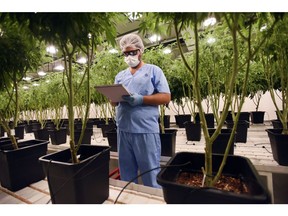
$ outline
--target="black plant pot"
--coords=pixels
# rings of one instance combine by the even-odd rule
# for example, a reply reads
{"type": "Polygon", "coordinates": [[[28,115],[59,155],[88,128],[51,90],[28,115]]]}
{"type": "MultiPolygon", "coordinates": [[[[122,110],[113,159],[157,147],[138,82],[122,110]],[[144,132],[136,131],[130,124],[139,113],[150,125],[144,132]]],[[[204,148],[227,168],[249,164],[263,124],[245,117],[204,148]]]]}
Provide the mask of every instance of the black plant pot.
{"type": "MultiPolygon", "coordinates": [[[[224,154],[227,147],[232,130],[230,129],[221,129],[221,133],[218,136],[214,141],[212,145],[212,152],[215,153],[220,154],[224,154]]],[[[229,154],[232,155],[234,154],[234,148],[235,136],[237,135],[235,132],[234,141],[231,145],[229,150],[229,154]]],[[[209,135],[212,136],[212,135],[216,129],[214,129],[210,128],[209,130],[208,128],[209,135]]]]}
{"type": "Polygon", "coordinates": [[[0,178],[1,186],[7,188],[8,190],[15,191],[19,190],[31,184],[44,179],[45,177],[42,167],[38,160],[42,156],[47,154],[48,141],[42,140],[30,140],[26,141],[18,142],[19,149],[15,150],[13,148],[11,142],[3,145],[0,144],[0,178]]]}
{"type": "Polygon", "coordinates": [[[175,155],[176,137],[177,133],[177,129],[165,129],[165,133],[160,133],[161,147],[161,156],[171,156],[175,155]]]}
{"type": "Polygon", "coordinates": [[[191,122],[186,122],[184,123],[185,127],[185,129],[187,141],[200,141],[201,139],[201,125],[200,123],[196,123],[189,121],[191,122]]]}
{"type": "Polygon", "coordinates": [[[263,124],[264,122],[264,116],[265,112],[263,111],[253,111],[255,112],[251,112],[251,123],[256,124],[263,124]]]}
{"type": "MultiPolygon", "coordinates": [[[[106,119],[101,118],[97,118],[93,120],[93,125],[95,125],[99,128],[101,128],[101,124],[102,125],[106,124],[106,119]]],[[[116,121],[111,118],[108,119],[108,124],[112,123],[116,123],[114,122],[116,121]]]]}
{"type": "Polygon", "coordinates": [[[32,125],[32,131],[36,131],[35,130],[41,129],[41,124],[38,122],[33,122],[32,125]]]}
{"type": "MultiPolygon", "coordinates": [[[[157,176],[157,183],[162,186],[163,193],[165,202],[169,204],[266,204],[271,203],[270,195],[266,187],[264,187],[259,175],[249,159],[241,156],[228,155],[227,161],[223,171],[223,174],[236,177],[241,177],[246,184],[251,192],[250,194],[239,194],[232,192],[224,191],[219,189],[207,187],[194,187],[174,182],[181,171],[198,172],[202,172],[201,168],[205,166],[205,157],[203,153],[183,152],[179,152],[168,161],[167,165],[178,165],[173,167],[163,168],[157,176]],[[191,162],[184,166],[177,166],[189,162],[191,162]]],[[[213,154],[212,158],[213,164],[213,172],[217,171],[224,155],[213,154]]]]}
{"type": "MultiPolygon", "coordinates": [[[[280,120],[279,116],[277,111],[275,111],[277,120],[280,120]]],[[[279,111],[282,115],[283,111],[283,110],[279,110],[279,111]]],[[[287,117],[288,117],[288,116],[287,115],[287,117]]]]}
{"type": "Polygon", "coordinates": [[[51,199],[53,204],[102,204],[109,196],[109,169],[110,147],[106,146],[88,145],[82,144],[78,152],[80,163],[74,164],[71,163],[71,158],[70,149],[64,150],[44,156],[38,159],[42,163],[43,169],[47,175],[48,182],[51,199]]]}
{"type": "Polygon", "coordinates": [[[33,132],[33,128],[32,124],[26,124],[25,127],[25,132],[28,133],[32,133],[33,132]]]}
{"type": "Polygon", "coordinates": [[[184,122],[185,123],[187,121],[189,121],[190,123],[191,119],[191,114],[184,114],[180,115],[175,115],[176,126],[177,124],[179,128],[185,128],[184,122]]]}
{"type": "Polygon", "coordinates": [[[24,135],[25,125],[17,125],[19,126],[15,127],[15,136],[19,138],[20,139],[24,139],[24,135]]]}
{"type": "Polygon", "coordinates": [[[53,129],[55,130],[49,130],[50,137],[51,139],[51,143],[54,145],[58,145],[66,143],[67,139],[67,129],[65,128],[60,128],[59,130],[53,129]]]}
{"type": "Polygon", "coordinates": [[[115,128],[106,132],[107,137],[109,146],[111,147],[111,150],[109,151],[118,152],[117,141],[117,129],[115,128]]]}
{"type": "MultiPolygon", "coordinates": [[[[205,113],[205,117],[208,128],[214,128],[215,124],[214,115],[213,113],[205,113]]],[[[196,113],[195,119],[196,123],[200,123],[200,118],[199,113],[196,113]]]]}
{"type": "MultiPolygon", "coordinates": [[[[271,120],[273,128],[276,129],[282,129],[283,127],[283,126],[280,120],[276,119],[277,120],[271,120]]],[[[287,125],[288,127],[288,123],[287,121],[287,125]]]]}
{"type": "Polygon", "coordinates": [[[282,134],[282,130],[284,129],[266,129],[270,141],[272,152],[273,157],[275,161],[277,161],[278,164],[284,166],[288,166],[288,135],[284,134],[282,134]]]}
{"type": "Polygon", "coordinates": [[[100,129],[101,127],[102,135],[103,137],[107,137],[107,136],[106,132],[116,128],[116,124],[114,122],[112,123],[99,125],[100,129]]]}
{"type": "MultiPolygon", "coordinates": [[[[91,138],[93,134],[93,128],[85,128],[85,130],[83,138],[81,142],[81,144],[91,144],[91,138]]],[[[75,129],[74,133],[74,137],[75,143],[79,143],[78,142],[80,138],[81,132],[83,130],[79,129],[75,129]]]]}
{"type": "Polygon", "coordinates": [[[38,129],[34,130],[33,128],[33,131],[35,139],[45,140],[49,141],[49,133],[47,129],[45,128],[43,129],[38,129]]]}
{"type": "MultiPolygon", "coordinates": [[[[245,120],[239,120],[237,124],[236,134],[237,133],[235,136],[235,142],[246,143],[247,141],[247,135],[249,126],[249,122],[245,120]]],[[[228,129],[232,129],[234,125],[234,122],[232,121],[228,121],[227,120],[226,125],[228,129]]]]}
{"type": "MultiPolygon", "coordinates": [[[[164,118],[164,128],[170,128],[170,115],[165,115],[164,118]]],[[[159,124],[160,122],[161,124],[160,120],[160,116],[158,119],[159,124]]]]}
{"type": "MultiPolygon", "coordinates": [[[[240,120],[245,120],[249,122],[250,122],[250,112],[240,112],[239,119],[240,120]]],[[[228,111],[228,114],[226,118],[226,121],[233,121],[232,112],[233,111],[228,111]]],[[[219,113],[222,114],[222,111],[219,113]]]]}
{"type": "Polygon", "coordinates": [[[5,135],[5,131],[3,127],[2,126],[1,124],[0,126],[0,137],[3,137],[5,135]]]}

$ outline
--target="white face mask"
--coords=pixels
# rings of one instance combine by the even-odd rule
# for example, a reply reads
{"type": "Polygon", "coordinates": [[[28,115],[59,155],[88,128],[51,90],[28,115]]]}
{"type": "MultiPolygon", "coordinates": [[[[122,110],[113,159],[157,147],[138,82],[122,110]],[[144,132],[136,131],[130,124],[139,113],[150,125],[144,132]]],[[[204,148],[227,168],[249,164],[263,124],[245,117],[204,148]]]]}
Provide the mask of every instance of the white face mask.
{"type": "Polygon", "coordinates": [[[131,67],[136,67],[140,62],[138,58],[138,55],[134,56],[130,56],[130,55],[126,57],[125,56],[124,61],[131,67]]]}

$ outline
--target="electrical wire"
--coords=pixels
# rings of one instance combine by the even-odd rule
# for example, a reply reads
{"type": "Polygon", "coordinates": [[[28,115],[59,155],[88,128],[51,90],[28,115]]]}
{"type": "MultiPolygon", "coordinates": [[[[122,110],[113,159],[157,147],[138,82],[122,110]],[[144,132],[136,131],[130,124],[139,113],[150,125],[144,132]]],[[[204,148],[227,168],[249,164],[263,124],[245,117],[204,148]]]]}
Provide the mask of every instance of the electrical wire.
{"type": "Polygon", "coordinates": [[[74,174],[69,178],[59,187],[57,191],[53,193],[52,190],[52,188],[50,182],[49,168],[52,161],[50,158],[47,169],[47,176],[48,184],[50,192],[50,199],[45,203],[47,204],[51,201],[52,197],[53,199],[54,197],[65,185],[66,184],[74,177],[90,164],[101,155],[105,152],[109,150],[111,148],[106,148],[108,149],[105,149],[93,156],[93,158],[86,164],[81,168],[74,174]]]}
{"type": "Polygon", "coordinates": [[[271,143],[256,143],[258,144],[254,144],[254,146],[261,145],[267,145],[271,143]]]}
{"type": "Polygon", "coordinates": [[[262,146],[262,148],[264,148],[268,153],[272,154],[272,152],[268,150],[265,146],[262,146]]]}
{"type": "Polygon", "coordinates": [[[188,145],[195,145],[194,141],[192,144],[188,144],[189,140],[187,140],[185,144],[188,145]]]}
{"type": "Polygon", "coordinates": [[[127,186],[133,182],[133,181],[147,173],[148,173],[154,170],[159,169],[174,167],[180,167],[185,166],[189,164],[191,164],[191,162],[187,162],[183,164],[173,165],[167,165],[153,168],[142,173],[138,175],[134,178],[132,179],[122,188],[114,202],[114,204],[116,204],[119,198],[122,193],[126,188],[127,186]]]}

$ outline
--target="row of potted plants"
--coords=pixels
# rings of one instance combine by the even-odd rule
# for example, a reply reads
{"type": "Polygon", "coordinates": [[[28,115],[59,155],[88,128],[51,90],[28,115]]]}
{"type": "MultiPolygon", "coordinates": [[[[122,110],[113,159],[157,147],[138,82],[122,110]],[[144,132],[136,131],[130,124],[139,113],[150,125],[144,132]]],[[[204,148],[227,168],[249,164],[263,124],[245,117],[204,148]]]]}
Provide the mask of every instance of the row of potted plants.
{"type": "MultiPolygon", "coordinates": [[[[241,110],[246,97],[250,95],[265,91],[265,88],[252,88],[254,82],[250,75],[263,70],[255,65],[262,63],[265,76],[272,98],[274,90],[278,89],[282,94],[283,104],[282,109],[283,113],[277,108],[281,121],[287,122],[286,98],[285,93],[286,81],[285,77],[286,55],[282,54],[285,43],[284,39],[286,18],[285,14],[259,13],[214,13],[218,21],[217,26],[211,26],[206,29],[202,26],[203,20],[210,16],[206,13],[144,13],[141,19],[144,19],[141,31],[151,31],[151,24],[148,29],[144,24],[154,23],[158,30],[162,26],[165,30],[173,28],[177,36],[176,40],[181,59],[171,59],[161,56],[158,60],[153,52],[154,57],[149,60],[147,52],[147,61],[157,64],[164,69],[171,88],[172,100],[171,110],[174,102],[181,108],[185,103],[189,106],[193,121],[198,111],[206,145],[205,154],[200,157],[197,169],[201,166],[204,177],[204,190],[208,187],[212,194],[220,192],[211,189],[221,176],[234,169],[232,175],[238,175],[234,171],[239,171],[243,175],[247,173],[248,168],[252,170],[251,178],[255,181],[259,178],[252,165],[249,161],[240,159],[244,170],[238,170],[238,165],[228,168],[233,159],[228,154],[233,142],[241,110]],[[220,156],[212,155],[212,145],[219,135],[225,122],[229,109],[232,113],[233,124],[229,138],[229,142],[224,154],[220,156]],[[185,37],[184,32],[190,32],[192,28],[193,35],[187,34],[195,40],[193,53],[183,53],[180,37],[185,37]],[[202,101],[206,101],[207,107],[211,108],[216,122],[216,127],[213,133],[209,133],[202,101]],[[214,35],[218,36],[216,42],[212,45],[205,40],[214,35]],[[225,102],[220,116],[219,101],[220,97],[225,102]],[[260,33],[260,27],[267,24],[267,30],[260,33]],[[217,161],[218,165],[211,164],[213,160],[217,161]]],[[[44,119],[43,115],[48,109],[52,109],[56,120],[64,104],[67,108],[70,148],[64,151],[41,157],[41,162],[48,180],[52,203],[100,203],[107,199],[109,190],[108,169],[109,154],[110,148],[81,144],[92,102],[103,107],[102,114],[113,113],[105,98],[100,99],[93,87],[93,81],[103,84],[107,82],[113,83],[114,74],[120,70],[122,63],[114,70],[98,67],[95,52],[96,46],[102,44],[101,39],[104,33],[106,41],[115,44],[116,33],[115,22],[124,15],[120,13],[42,13],[9,14],[1,13],[1,29],[7,29],[14,25],[21,26],[22,35],[29,36],[29,41],[41,44],[40,41],[57,45],[63,56],[65,67],[64,71],[52,85],[47,84],[46,91],[41,92],[40,88],[34,92],[36,99],[40,95],[53,103],[31,102],[26,96],[26,106],[34,105],[33,114],[38,113],[37,118],[44,119]],[[95,183],[94,179],[76,186],[83,176],[94,176],[92,168],[98,167],[93,162],[98,164],[103,174],[95,188],[94,195],[101,191],[98,197],[92,196],[83,200],[81,196],[72,192],[75,188],[80,193],[91,190],[90,182],[95,183]],[[79,140],[75,143],[74,124],[76,111],[83,121],[79,140]],[[86,65],[80,66],[74,63],[75,54],[84,54],[88,60],[86,65]],[[62,100],[58,100],[59,93],[65,95],[62,100]],[[62,186],[68,188],[68,192],[64,192],[62,186]],[[83,172],[84,167],[88,169],[88,173],[83,172]],[[62,179],[56,186],[52,184],[62,179]],[[94,156],[91,148],[95,149],[94,156]],[[68,170],[67,165],[73,169],[68,170]],[[61,170],[65,166],[65,172],[61,170]]],[[[10,87],[10,92],[17,92],[18,83],[14,76],[8,76],[10,71],[17,74],[18,79],[24,76],[26,71],[33,67],[21,65],[20,69],[14,68],[13,61],[10,66],[4,65],[10,55],[1,55],[3,66],[0,85],[3,92],[10,87]]],[[[7,120],[11,120],[11,113],[17,115],[13,119],[16,124],[19,113],[19,102],[17,98],[6,101],[1,109],[1,123],[16,148],[17,143],[14,134],[7,125],[7,120]],[[12,101],[16,103],[11,109],[7,109],[12,101]]],[[[267,203],[271,200],[260,182],[252,186],[257,188],[257,195],[261,194],[261,198],[254,199],[247,195],[243,195],[235,200],[229,198],[224,200],[239,203],[245,202],[267,203]]],[[[159,175],[159,183],[163,185],[166,203],[175,203],[174,199],[170,200],[166,187],[170,184],[166,180],[162,181],[162,177],[169,176],[170,181],[178,172],[176,168],[163,168],[159,175]]],[[[179,153],[167,165],[189,163],[185,169],[195,169],[190,154],[184,153],[186,160],[178,159],[179,153]]],[[[185,203],[192,201],[179,199],[177,202],[185,203]]],[[[283,124],[283,134],[287,130],[287,125],[283,124]]],[[[180,185],[181,191],[188,186],[180,185]]],[[[161,113],[163,117],[165,105],[161,113]]],[[[198,155],[191,154],[195,159],[198,155]]],[[[22,104],[22,111],[30,111],[24,109],[22,104]]],[[[262,78],[255,75],[255,79],[262,78]]],[[[196,189],[188,187],[190,191],[196,189]]],[[[7,95],[15,95],[8,92],[7,95]]]]}

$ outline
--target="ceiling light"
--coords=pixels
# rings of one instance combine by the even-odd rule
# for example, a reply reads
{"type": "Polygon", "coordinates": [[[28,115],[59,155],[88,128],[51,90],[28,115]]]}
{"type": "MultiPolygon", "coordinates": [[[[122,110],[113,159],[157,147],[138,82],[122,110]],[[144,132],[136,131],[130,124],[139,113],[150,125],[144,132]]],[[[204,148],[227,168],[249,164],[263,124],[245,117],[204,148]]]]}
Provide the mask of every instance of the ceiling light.
{"type": "Polygon", "coordinates": [[[58,65],[54,67],[54,70],[59,71],[63,71],[64,69],[65,68],[61,65],[58,65]]]}
{"type": "Polygon", "coordinates": [[[211,25],[212,27],[215,23],[216,25],[216,18],[212,17],[207,19],[206,19],[203,24],[205,27],[210,26],[211,25]]]}
{"type": "Polygon", "coordinates": [[[85,64],[87,61],[88,60],[84,57],[81,57],[76,61],[80,64],[85,64]]]}
{"type": "Polygon", "coordinates": [[[109,53],[115,54],[113,53],[118,53],[118,50],[117,50],[113,48],[109,50],[109,53]]]}
{"type": "Polygon", "coordinates": [[[31,85],[35,86],[39,86],[41,84],[37,83],[34,83],[31,85]]]}
{"type": "Polygon", "coordinates": [[[23,86],[23,89],[28,90],[30,88],[27,86],[23,86]]]}
{"type": "Polygon", "coordinates": [[[47,47],[46,50],[48,53],[53,54],[57,53],[58,50],[54,47],[56,46],[51,45],[47,47]]]}
{"type": "Polygon", "coordinates": [[[151,42],[153,43],[161,40],[161,37],[158,35],[155,34],[153,35],[148,38],[150,41],[151,42]]]}
{"type": "Polygon", "coordinates": [[[267,27],[267,25],[265,25],[260,28],[260,32],[264,31],[267,27]]]}
{"type": "Polygon", "coordinates": [[[217,40],[215,38],[211,37],[207,39],[207,43],[211,44],[215,42],[217,40]]]}
{"type": "Polygon", "coordinates": [[[47,73],[43,71],[39,71],[38,74],[40,76],[45,76],[46,74],[47,73]]]}
{"type": "Polygon", "coordinates": [[[164,54],[170,54],[171,53],[171,49],[169,48],[165,48],[163,51],[164,54]]]}
{"type": "Polygon", "coordinates": [[[28,81],[29,81],[33,78],[29,77],[23,77],[23,80],[28,81]]]}
{"type": "Polygon", "coordinates": [[[130,21],[134,21],[142,17],[142,14],[135,12],[128,12],[127,15],[130,21]]]}

